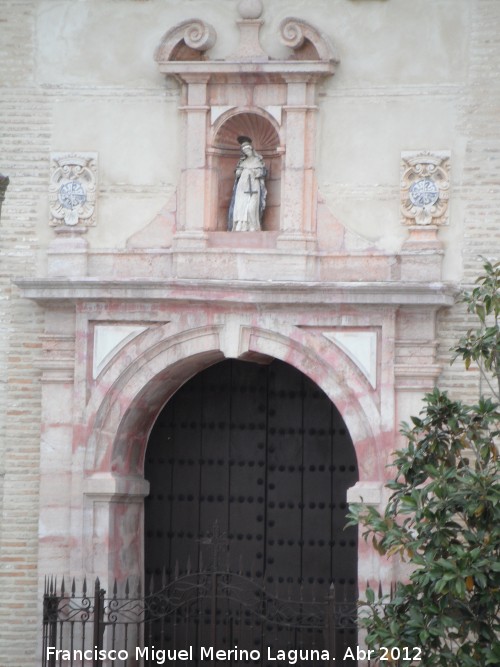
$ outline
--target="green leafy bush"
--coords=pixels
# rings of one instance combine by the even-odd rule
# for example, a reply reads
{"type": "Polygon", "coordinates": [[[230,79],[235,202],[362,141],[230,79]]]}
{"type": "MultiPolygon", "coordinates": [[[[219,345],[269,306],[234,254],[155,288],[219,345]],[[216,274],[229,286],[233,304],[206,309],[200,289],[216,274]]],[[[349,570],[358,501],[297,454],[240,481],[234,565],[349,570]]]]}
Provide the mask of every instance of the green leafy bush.
{"type": "Polygon", "coordinates": [[[384,513],[362,503],[351,506],[349,526],[358,523],[366,528],[364,536],[380,554],[400,557],[411,565],[409,580],[397,584],[391,596],[378,599],[373,590],[368,590],[366,604],[362,604],[362,624],[366,627],[368,647],[421,647],[422,662],[416,664],[450,667],[483,667],[500,664],[500,484],[498,450],[500,423],[498,399],[500,368],[500,333],[498,322],[500,307],[500,266],[486,261],[484,275],[480,276],[473,291],[463,296],[469,311],[478,317],[478,328],[467,332],[454,350],[455,357],[462,356],[467,367],[476,362],[488,378],[493,397],[482,397],[475,406],[451,399],[446,393],[436,389],[425,397],[423,411],[402,429],[408,443],[406,449],[396,452],[394,462],[397,472],[395,480],[387,485],[392,493],[384,513]]]}

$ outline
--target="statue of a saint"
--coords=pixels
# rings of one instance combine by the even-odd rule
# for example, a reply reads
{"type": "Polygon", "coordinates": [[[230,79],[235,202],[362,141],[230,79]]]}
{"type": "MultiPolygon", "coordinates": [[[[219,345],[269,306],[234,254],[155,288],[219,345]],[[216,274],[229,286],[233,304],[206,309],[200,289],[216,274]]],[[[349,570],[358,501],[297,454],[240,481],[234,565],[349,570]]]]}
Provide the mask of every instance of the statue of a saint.
{"type": "Polygon", "coordinates": [[[265,182],[267,171],[262,156],[254,151],[251,138],[239,135],[238,140],[240,144],[242,155],[238,162],[235,172],[235,181],[228,216],[228,231],[261,231],[262,218],[266,203],[267,192],[265,182]]]}

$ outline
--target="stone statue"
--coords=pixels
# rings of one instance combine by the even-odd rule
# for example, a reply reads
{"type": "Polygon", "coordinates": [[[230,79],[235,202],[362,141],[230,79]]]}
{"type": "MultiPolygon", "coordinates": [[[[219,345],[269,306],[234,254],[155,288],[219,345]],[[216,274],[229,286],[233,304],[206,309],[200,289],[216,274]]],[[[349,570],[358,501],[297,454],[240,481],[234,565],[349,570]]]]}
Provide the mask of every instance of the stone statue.
{"type": "Polygon", "coordinates": [[[267,192],[265,182],[267,171],[262,156],[254,151],[250,137],[242,136],[237,138],[240,145],[242,155],[238,162],[235,172],[235,181],[228,216],[228,231],[261,231],[262,218],[266,203],[267,192]]]}

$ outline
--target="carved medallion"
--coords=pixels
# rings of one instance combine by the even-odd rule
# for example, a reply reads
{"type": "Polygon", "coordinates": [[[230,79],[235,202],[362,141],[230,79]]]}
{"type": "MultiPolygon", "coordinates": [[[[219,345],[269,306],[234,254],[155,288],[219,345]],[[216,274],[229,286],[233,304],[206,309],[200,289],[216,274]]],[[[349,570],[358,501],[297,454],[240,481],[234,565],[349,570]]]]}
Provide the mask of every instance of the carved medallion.
{"type": "Polygon", "coordinates": [[[409,191],[409,197],[413,205],[419,207],[431,206],[435,204],[439,198],[439,190],[435,182],[431,179],[426,178],[417,181],[412,184],[409,191]]]}
{"type": "Polygon", "coordinates": [[[51,176],[49,190],[49,197],[51,218],[50,222],[51,226],[86,227],[95,225],[95,212],[97,169],[97,153],[52,153],[51,158],[51,176]]]}
{"type": "Polygon", "coordinates": [[[444,151],[435,153],[425,152],[402,152],[401,175],[401,209],[403,216],[402,222],[406,225],[442,225],[447,224],[448,201],[449,195],[449,152],[444,151]]]}

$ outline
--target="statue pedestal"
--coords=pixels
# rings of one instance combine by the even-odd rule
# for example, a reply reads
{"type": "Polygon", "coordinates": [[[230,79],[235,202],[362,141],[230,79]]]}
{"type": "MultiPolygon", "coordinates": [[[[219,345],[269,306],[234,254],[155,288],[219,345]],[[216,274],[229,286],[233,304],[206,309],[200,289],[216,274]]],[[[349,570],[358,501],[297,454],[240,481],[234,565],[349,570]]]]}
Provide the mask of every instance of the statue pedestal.
{"type": "Polygon", "coordinates": [[[87,230],[86,228],[79,228],[75,229],[64,227],[56,228],[57,237],[49,244],[47,252],[48,261],[47,268],[48,275],[54,277],[83,277],[87,275],[88,259],[88,242],[83,236],[87,230]]]}
{"type": "Polygon", "coordinates": [[[201,231],[191,230],[189,231],[180,231],[175,234],[173,238],[173,247],[174,251],[179,250],[204,249],[207,245],[207,234],[201,231]]]}
{"type": "Polygon", "coordinates": [[[277,248],[280,250],[290,252],[314,252],[317,248],[316,236],[297,233],[283,233],[278,236],[277,243],[277,248]]]}
{"type": "Polygon", "coordinates": [[[438,238],[438,227],[434,225],[427,226],[413,226],[409,227],[409,237],[403,245],[400,253],[401,263],[401,279],[405,280],[429,282],[430,281],[440,281],[442,276],[442,261],[444,253],[443,244],[438,238]]]}

